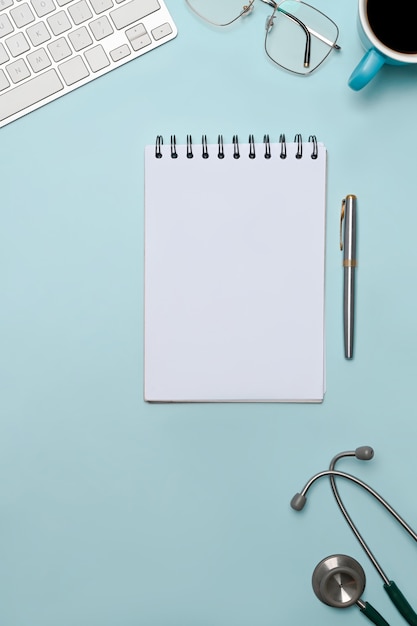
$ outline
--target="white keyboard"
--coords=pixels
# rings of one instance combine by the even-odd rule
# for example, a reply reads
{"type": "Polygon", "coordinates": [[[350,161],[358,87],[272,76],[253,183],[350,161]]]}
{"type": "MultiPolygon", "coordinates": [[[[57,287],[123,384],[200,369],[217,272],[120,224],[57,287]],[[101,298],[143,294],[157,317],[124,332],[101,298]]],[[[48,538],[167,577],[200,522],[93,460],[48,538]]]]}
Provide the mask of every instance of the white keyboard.
{"type": "Polygon", "coordinates": [[[163,0],[0,0],[0,127],[5,125],[108,72],[174,38],[178,32],[163,0]]]}

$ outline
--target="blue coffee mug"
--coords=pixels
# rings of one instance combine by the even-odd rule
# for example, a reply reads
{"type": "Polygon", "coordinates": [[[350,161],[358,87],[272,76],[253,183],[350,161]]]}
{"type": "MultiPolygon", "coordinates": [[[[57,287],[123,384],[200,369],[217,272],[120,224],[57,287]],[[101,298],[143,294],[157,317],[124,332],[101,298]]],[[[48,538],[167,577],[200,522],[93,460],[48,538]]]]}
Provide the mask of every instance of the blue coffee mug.
{"type": "MultiPolygon", "coordinates": [[[[417,53],[406,53],[400,52],[391,48],[382,42],[373,31],[369,23],[367,11],[367,6],[368,0],[359,0],[358,21],[358,31],[361,42],[366,51],[363,57],[352,73],[349,79],[348,84],[353,90],[358,91],[367,85],[375,76],[384,64],[397,65],[417,64],[417,53]]],[[[387,11],[384,3],[380,3],[380,11],[387,11]]]]}

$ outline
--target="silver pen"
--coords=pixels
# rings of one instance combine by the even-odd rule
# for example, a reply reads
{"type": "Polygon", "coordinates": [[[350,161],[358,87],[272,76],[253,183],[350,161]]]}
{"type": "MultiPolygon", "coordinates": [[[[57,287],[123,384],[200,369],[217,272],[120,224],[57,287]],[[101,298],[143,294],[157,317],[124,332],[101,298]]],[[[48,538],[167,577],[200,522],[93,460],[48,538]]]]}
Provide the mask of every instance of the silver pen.
{"type": "Polygon", "coordinates": [[[356,209],[357,199],[355,195],[349,194],[343,199],[342,204],[340,223],[340,248],[343,252],[344,284],[343,309],[344,327],[344,346],[345,356],[348,360],[353,358],[354,330],[355,285],[355,270],[357,266],[356,251],[356,209]],[[342,236],[343,225],[344,231],[342,236]]]}

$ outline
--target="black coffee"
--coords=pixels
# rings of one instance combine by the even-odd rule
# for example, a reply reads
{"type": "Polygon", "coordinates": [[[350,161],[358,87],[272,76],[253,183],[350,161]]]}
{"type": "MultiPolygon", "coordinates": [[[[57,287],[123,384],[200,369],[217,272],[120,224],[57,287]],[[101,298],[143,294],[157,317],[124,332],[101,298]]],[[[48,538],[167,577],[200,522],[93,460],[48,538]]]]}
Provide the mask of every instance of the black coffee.
{"type": "Polygon", "coordinates": [[[376,36],[384,45],[400,53],[413,54],[417,53],[417,4],[415,0],[404,0],[398,3],[385,0],[368,0],[367,5],[367,13],[369,25],[376,36]]]}

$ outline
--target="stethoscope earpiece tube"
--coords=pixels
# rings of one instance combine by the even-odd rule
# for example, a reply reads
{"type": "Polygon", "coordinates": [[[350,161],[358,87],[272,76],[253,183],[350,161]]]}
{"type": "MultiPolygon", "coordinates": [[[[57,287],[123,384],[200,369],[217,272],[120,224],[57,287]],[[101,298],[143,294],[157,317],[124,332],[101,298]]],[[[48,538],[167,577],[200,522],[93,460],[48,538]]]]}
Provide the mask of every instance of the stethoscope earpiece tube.
{"type": "Polygon", "coordinates": [[[400,613],[411,626],[417,626],[417,615],[405,597],[394,582],[390,580],[389,584],[384,583],[384,588],[388,594],[391,600],[397,609],[400,613]]]}
{"type": "Polygon", "coordinates": [[[360,611],[371,621],[378,626],[390,626],[389,624],[373,606],[367,602],[359,604],[360,611]]]}

